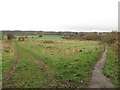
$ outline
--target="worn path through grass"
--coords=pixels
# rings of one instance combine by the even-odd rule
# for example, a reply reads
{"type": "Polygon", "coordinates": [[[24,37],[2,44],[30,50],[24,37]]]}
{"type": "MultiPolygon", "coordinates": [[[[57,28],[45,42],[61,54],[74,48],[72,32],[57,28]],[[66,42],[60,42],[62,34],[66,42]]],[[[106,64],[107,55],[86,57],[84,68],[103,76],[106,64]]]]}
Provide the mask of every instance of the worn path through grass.
{"type": "Polygon", "coordinates": [[[17,55],[16,58],[18,62],[19,60],[19,63],[15,63],[6,73],[4,77],[3,87],[5,88],[10,87],[17,87],[15,88],[24,87],[22,88],[28,87],[26,88],[32,87],[30,88],[39,87],[37,88],[44,87],[52,87],[58,84],[54,83],[57,82],[56,80],[51,73],[52,73],[52,69],[51,71],[50,69],[43,61],[39,60],[35,57],[23,47],[16,43],[15,43],[17,55]],[[50,83],[48,85],[48,82],[52,82],[50,83]]]}
{"type": "Polygon", "coordinates": [[[109,79],[103,75],[102,70],[104,66],[104,65],[107,55],[106,56],[107,51],[107,47],[106,46],[105,52],[104,52],[99,60],[94,67],[92,71],[92,74],[89,85],[88,87],[91,88],[114,88],[112,83],[110,79],[109,79]]]}
{"type": "Polygon", "coordinates": [[[46,64],[41,60],[40,61],[40,57],[39,59],[32,54],[32,53],[25,49],[27,47],[21,46],[18,47],[21,48],[23,50],[25,50],[23,51],[29,55],[27,56],[31,61],[32,62],[37,65],[42,75],[44,75],[44,80],[45,78],[46,84],[45,83],[44,87],[57,87],[58,81],[54,76],[53,74],[53,70],[46,64]],[[49,82],[50,82],[50,83],[49,84],[49,82]]]}

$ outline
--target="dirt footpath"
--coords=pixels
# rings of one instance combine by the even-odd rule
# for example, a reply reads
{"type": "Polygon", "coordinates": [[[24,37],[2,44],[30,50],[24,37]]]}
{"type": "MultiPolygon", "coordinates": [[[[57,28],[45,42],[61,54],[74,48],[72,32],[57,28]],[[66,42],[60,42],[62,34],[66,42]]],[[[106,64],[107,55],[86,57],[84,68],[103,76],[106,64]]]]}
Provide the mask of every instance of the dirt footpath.
{"type": "Polygon", "coordinates": [[[92,75],[90,80],[88,88],[114,88],[112,82],[109,80],[111,79],[109,79],[102,74],[102,69],[104,66],[106,58],[107,54],[106,56],[107,52],[107,48],[106,46],[105,52],[104,52],[99,60],[94,67],[92,71],[92,75]]]}

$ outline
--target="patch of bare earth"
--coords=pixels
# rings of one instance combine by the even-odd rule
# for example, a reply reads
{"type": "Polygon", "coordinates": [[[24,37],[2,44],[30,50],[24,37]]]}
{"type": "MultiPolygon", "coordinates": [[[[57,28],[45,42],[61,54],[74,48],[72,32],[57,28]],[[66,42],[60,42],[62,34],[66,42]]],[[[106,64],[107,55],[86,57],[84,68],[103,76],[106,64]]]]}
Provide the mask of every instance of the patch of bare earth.
{"type": "Polygon", "coordinates": [[[114,87],[110,79],[109,79],[103,75],[102,70],[104,66],[107,55],[107,46],[104,52],[99,60],[95,65],[92,71],[92,76],[91,76],[88,88],[114,88],[114,87]]]}

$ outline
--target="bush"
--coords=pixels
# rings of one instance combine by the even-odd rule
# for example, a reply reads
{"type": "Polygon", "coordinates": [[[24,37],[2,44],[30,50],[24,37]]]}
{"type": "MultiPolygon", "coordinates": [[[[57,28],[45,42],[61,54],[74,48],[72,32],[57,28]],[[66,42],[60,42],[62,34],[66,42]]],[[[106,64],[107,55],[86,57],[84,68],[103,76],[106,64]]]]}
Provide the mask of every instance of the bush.
{"type": "Polygon", "coordinates": [[[40,37],[42,37],[42,35],[37,36],[40,37]]]}
{"type": "Polygon", "coordinates": [[[100,40],[100,36],[98,35],[96,34],[98,33],[87,33],[89,34],[85,34],[82,38],[86,40],[100,40]]]}
{"type": "Polygon", "coordinates": [[[116,40],[117,42],[117,35],[118,37],[117,33],[113,32],[111,33],[109,33],[103,36],[101,40],[102,40],[103,43],[106,43],[110,45],[113,43],[115,43],[116,40]]]}
{"type": "Polygon", "coordinates": [[[28,38],[26,35],[25,38],[28,38]]]}
{"type": "Polygon", "coordinates": [[[15,37],[14,36],[12,33],[8,33],[7,35],[7,39],[10,40],[11,40],[15,37]]]}

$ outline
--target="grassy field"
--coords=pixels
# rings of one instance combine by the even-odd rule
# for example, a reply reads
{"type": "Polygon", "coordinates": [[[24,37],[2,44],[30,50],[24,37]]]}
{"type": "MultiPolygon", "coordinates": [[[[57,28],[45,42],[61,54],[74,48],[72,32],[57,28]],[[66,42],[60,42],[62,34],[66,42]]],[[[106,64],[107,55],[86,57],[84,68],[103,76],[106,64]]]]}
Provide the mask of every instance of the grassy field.
{"type": "Polygon", "coordinates": [[[91,74],[91,70],[103,51],[104,50],[103,45],[100,45],[99,42],[95,41],[87,41],[69,40],[65,40],[63,39],[59,36],[43,36],[42,38],[29,36],[26,41],[16,41],[16,40],[11,43],[8,43],[4,42],[3,54],[3,58],[2,62],[3,66],[3,87],[14,87],[21,88],[19,87],[26,88],[34,88],[39,87],[37,88],[44,87],[87,87],[89,79],[91,74]],[[7,49],[8,51],[4,50],[7,49]]]}
{"type": "Polygon", "coordinates": [[[119,73],[118,62],[118,55],[114,52],[112,48],[113,48],[111,45],[108,49],[108,55],[105,66],[104,67],[103,72],[106,77],[110,78],[115,86],[116,87],[120,87],[119,82],[118,83],[119,77],[118,79],[119,74],[118,71],[119,73]]]}
{"type": "Polygon", "coordinates": [[[34,35],[30,35],[28,36],[16,36],[16,38],[22,37],[26,37],[27,40],[63,40],[63,37],[62,39],[60,35],[43,35],[43,37],[33,36],[34,35]]]}

